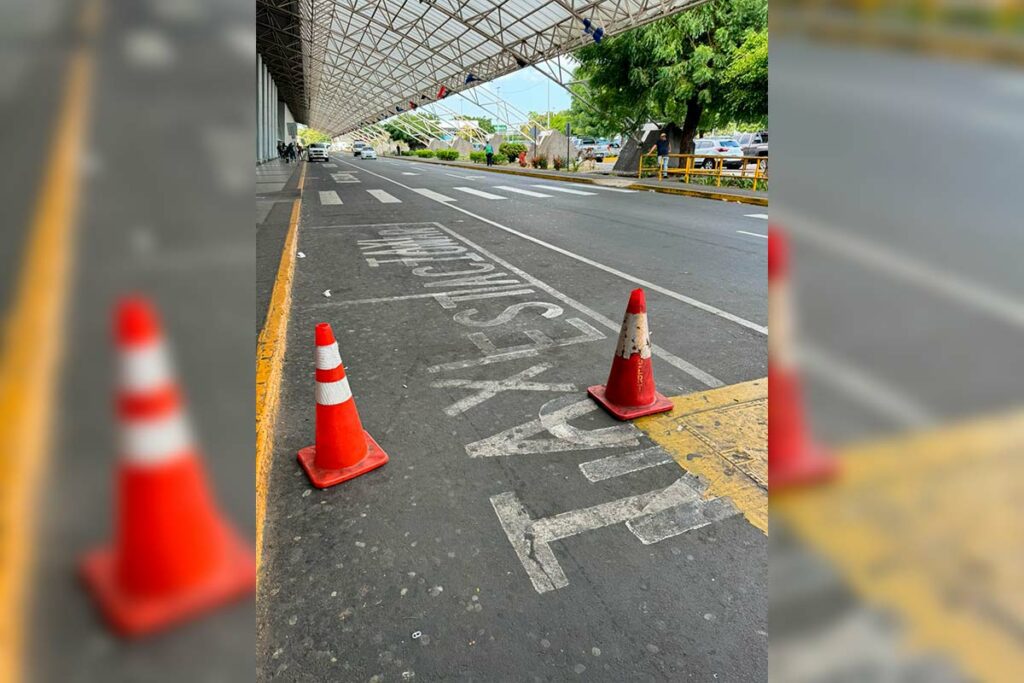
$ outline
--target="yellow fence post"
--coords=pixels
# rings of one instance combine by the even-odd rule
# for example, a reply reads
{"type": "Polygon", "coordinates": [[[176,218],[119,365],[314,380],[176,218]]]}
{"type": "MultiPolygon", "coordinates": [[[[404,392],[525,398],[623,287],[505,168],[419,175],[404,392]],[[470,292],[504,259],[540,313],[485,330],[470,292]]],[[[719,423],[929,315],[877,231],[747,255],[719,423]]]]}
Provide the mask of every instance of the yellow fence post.
{"type": "Polygon", "coordinates": [[[690,182],[690,172],[692,168],[692,163],[693,159],[691,155],[687,155],[685,163],[685,182],[688,183],[690,182]]]}
{"type": "Polygon", "coordinates": [[[724,159],[719,157],[716,164],[716,172],[717,170],[716,179],[716,187],[720,187],[721,185],[722,169],[723,171],[724,159]]]}

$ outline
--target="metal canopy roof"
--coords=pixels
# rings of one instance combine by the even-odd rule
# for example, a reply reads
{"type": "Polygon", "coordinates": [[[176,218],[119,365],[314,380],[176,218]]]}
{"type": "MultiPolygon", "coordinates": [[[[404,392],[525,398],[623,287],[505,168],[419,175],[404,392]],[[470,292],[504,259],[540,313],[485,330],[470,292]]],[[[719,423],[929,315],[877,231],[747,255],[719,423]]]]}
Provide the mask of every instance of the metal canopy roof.
{"type": "Polygon", "coordinates": [[[700,4],[702,0],[257,0],[258,48],[296,119],[336,136],[397,114],[397,106],[409,111],[410,101],[418,105],[435,100],[442,85],[451,93],[474,86],[465,82],[468,74],[483,82],[577,49],[594,40],[583,32],[585,18],[611,35],[700,4]]]}

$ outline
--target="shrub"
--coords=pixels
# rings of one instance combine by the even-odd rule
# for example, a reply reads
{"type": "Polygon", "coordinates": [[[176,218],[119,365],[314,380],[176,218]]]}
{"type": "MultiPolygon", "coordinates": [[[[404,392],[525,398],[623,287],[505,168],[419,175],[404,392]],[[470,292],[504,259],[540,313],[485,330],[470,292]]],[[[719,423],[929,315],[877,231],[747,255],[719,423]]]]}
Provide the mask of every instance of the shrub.
{"type": "Polygon", "coordinates": [[[524,144],[518,143],[504,142],[499,147],[499,155],[506,157],[509,162],[514,162],[523,153],[527,152],[527,148],[524,144]]]}
{"type": "Polygon", "coordinates": [[[436,158],[443,160],[447,160],[451,161],[459,159],[459,154],[458,150],[452,149],[438,149],[435,153],[436,158]]]}
{"type": "Polygon", "coordinates": [[[547,157],[543,155],[540,155],[533,158],[531,164],[534,168],[541,169],[547,169],[548,165],[548,161],[547,157]]]}
{"type": "Polygon", "coordinates": [[[431,158],[435,156],[435,151],[430,149],[422,149],[418,150],[415,150],[415,156],[423,158],[431,158]]]}
{"type": "Polygon", "coordinates": [[[552,158],[552,163],[554,170],[561,170],[565,164],[564,158],[560,156],[556,156],[552,158]]]}
{"type": "Polygon", "coordinates": [[[470,160],[475,163],[486,163],[486,153],[482,151],[472,151],[469,156],[470,160]]]}
{"type": "Polygon", "coordinates": [[[401,150],[400,155],[403,156],[414,156],[415,152],[412,150],[401,150]]]}

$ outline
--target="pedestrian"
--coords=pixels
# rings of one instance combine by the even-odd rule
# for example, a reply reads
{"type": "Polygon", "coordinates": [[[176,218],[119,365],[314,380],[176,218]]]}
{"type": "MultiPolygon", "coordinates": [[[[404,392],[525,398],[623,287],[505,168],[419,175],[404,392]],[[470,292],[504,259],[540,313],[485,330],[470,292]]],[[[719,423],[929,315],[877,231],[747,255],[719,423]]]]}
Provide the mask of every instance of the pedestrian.
{"type": "Polygon", "coordinates": [[[659,180],[663,174],[667,174],[669,158],[669,143],[666,132],[662,132],[654,145],[648,151],[648,155],[657,151],[657,158],[659,173],[659,180]]]}
{"type": "Polygon", "coordinates": [[[296,161],[296,147],[294,142],[289,142],[287,149],[287,156],[290,162],[296,161]]]}
{"type": "Polygon", "coordinates": [[[283,160],[287,161],[286,156],[286,149],[283,141],[279,140],[277,143],[277,150],[279,157],[283,160]]]}
{"type": "Polygon", "coordinates": [[[303,159],[303,155],[305,150],[302,145],[300,140],[297,144],[297,155],[299,160],[303,159]]]}
{"type": "Polygon", "coordinates": [[[401,149],[399,145],[396,145],[396,156],[401,156],[401,149]]]}
{"type": "Polygon", "coordinates": [[[486,164],[488,167],[493,166],[493,162],[494,152],[493,147],[489,141],[486,145],[484,150],[486,155],[486,164]]]}

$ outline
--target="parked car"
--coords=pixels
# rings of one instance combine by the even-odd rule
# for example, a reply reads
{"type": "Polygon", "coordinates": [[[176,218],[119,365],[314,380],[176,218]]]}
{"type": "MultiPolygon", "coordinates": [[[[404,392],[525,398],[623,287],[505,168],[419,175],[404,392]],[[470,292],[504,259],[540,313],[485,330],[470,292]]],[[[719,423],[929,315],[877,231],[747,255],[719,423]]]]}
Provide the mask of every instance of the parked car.
{"type": "Polygon", "coordinates": [[[592,156],[597,162],[602,162],[607,153],[607,145],[602,145],[596,138],[580,138],[577,147],[582,158],[588,158],[592,156]]]}
{"type": "Polygon", "coordinates": [[[363,147],[359,155],[360,159],[378,159],[376,152],[372,147],[367,146],[363,147]]]}
{"type": "Polygon", "coordinates": [[[744,156],[753,157],[764,157],[765,161],[759,161],[758,164],[763,168],[767,166],[768,148],[768,135],[767,131],[762,131],[755,133],[743,133],[738,136],[738,142],[743,150],[744,156]]]}
{"type": "Polygon", "coordinates": [[[363,150],[368,147],[367,143],[361,141],[357,141],[353,143],[353,157],[359,158],[363,150]]]}
{"type": "Polygon", "coordinates": [[[736,169],[742,165],[743,150],[737,141],[725,138],[700,138],[695,140],[694,158],[693,165],[709,169],[715,168],[717,157],[724,157],[723,166],[727,168],[736,169]]]}
{"type": "Polygon", "coordinates": [[[329,147],[323,143],[311,143],[307,149],[307,158],[309,162],[318,161],[329,162],[329,147]]]}

